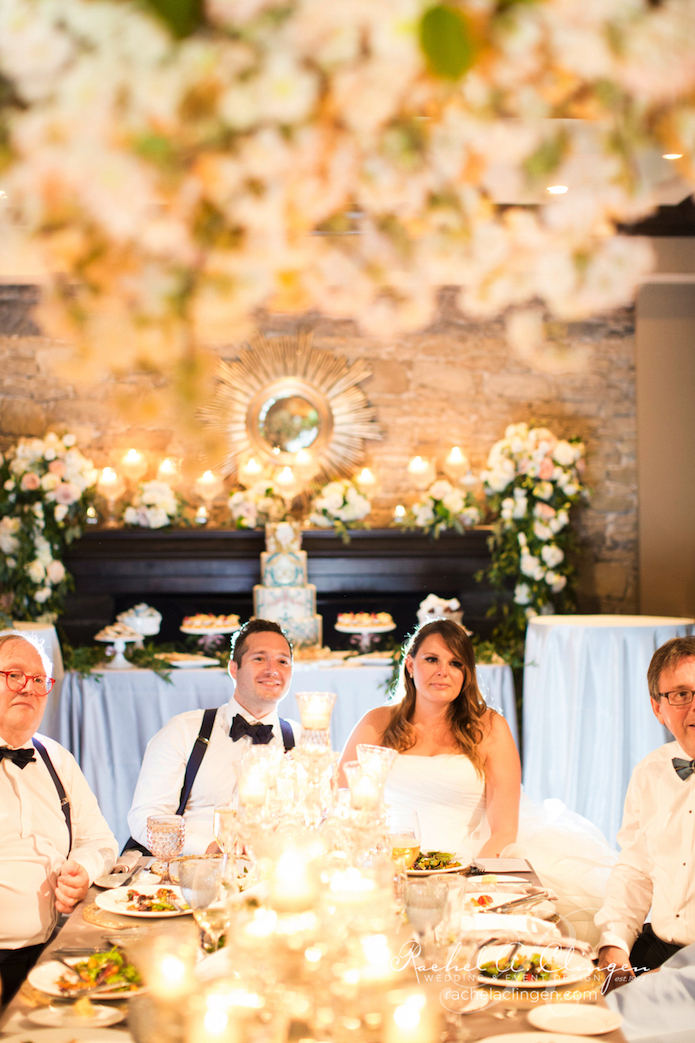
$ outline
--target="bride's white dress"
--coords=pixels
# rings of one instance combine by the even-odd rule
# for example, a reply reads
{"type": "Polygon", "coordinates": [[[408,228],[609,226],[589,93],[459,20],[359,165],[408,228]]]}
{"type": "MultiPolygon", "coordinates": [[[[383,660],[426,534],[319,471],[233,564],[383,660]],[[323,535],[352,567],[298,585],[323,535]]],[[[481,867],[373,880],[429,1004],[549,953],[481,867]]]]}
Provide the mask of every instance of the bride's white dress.
{"type": "MultiPolygon", "coordinates": [[[[522,793],[518,841],[504,850],[504,856],[527,858],[544,885],[558,894],[557,908],[579,938],[595,944],[599,937],[592,919],[602,903],[608,876],[617,856],[598,829],[585,819],[568,810],[560,800],[546,800],[540,808],[522,793]]],[[[485,781],[478,776],[472,763],[465,755],[445,754],[430,756],[398,754],[386,782],[385,795],[387,803],[404,805],[417,810],[421,834],[421,848],[476,855],[490,835],[485,810],[485,781]]]]}

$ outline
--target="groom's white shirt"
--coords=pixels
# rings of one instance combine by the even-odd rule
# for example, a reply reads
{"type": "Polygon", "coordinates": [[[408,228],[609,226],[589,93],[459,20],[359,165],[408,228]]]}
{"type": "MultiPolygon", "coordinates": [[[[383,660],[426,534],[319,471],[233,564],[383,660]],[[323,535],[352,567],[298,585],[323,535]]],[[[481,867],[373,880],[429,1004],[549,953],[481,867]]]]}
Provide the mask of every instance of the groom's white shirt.
{"type": "Polygon", "coordinates": [[[594,920],[601,931],[600,947],[616,946],[629,953],[651,907],[653,931],[664,941],[685,946],[695,941],[695,774],[684,781],[676,773],[671,762],[674,757],[690,759],[677,742],[671,742],[653,751],[635,767],[626,796],[622,828],[618,835],[621,854],[610,875],[604,903],[594,920]]]}

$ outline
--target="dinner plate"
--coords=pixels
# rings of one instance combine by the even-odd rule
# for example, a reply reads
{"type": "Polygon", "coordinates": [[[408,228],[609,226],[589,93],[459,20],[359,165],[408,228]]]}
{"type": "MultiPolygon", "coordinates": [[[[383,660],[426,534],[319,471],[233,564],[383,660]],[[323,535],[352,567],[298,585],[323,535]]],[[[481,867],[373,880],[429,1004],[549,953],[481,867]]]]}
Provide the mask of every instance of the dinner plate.
{"type": "Polygon", "coordinates": [[[470,856],[466,853],[460,854],[458,853],[453,855],[452,861],[458,861],[462,865],[437,869],[409,869],[406,871],[408,876],[419,877],[424,877],[434,875],[461,873],[470,865],[470,856]]]}
{"type": "MultiPolygon", "coordinates": [[[[171,658],[169,653],[159,653],[155,656],[160,659],[165,660],[173,667],[180,669],[187,669],[200,668],[212,665],[219,666],[220,663],[218,659],[196,654],[192,654],[183,658],[171,658]]],[[[184,653],[173,653],[178,656],[184,656],[184,653]]]]}
{"type": "Polygon", "coordinates": [[[80,1016],[74,1012],[74,1006],[63,1006],[42,1008],[28,1012],[26,1016],[34,1025],[67,1028],[103,1027],[115,1024],[125,1019],[125,1013],[121,1009],[97,1004],[91,1004],[91,1017],[80,1016]]]}
{"type": "Polygon", "coordinates": [[[487,889],[466,896],[466,909],[472,908],[476,912],[483,912],[492,911],[499,906],[528,896],[517,893],[497,891],[493,889],[487,889]],[[477,899],[484,895],[489,895],[493,900],[491,904],[483,905],[482,906],[477,903],[477,899]]]}
{"type": "Polygon", "coordinates": [[[180,626],[179,630],[185,634],[199,636],[213,636],[219,634],[224,634],[236,632],[240,629],[240,624],[235,625],[219,626],[215,627],[199,628],[180,626]]]}
{"type": "Polygon", "coordinates": [[[562,975],[543,981],[514,981],[486,976],[481,965],[504,961],[510,950],[509,943],[497,945],[487,945],[478,953],[477,964],[481,972],[478,978],[479,983],[491,985],[501,988],[541,989],[567,986],[590,976],[594,970],[593,962],[587,957],[581,955],[572,949],[553,944],[539,945],[522,945],[517,952],[515,959],[536,953],[540,953],[546,963],[551,962],[562,969],[562,975]]]}
{"type": "MultiPolygon", "coordinates": [[[[30,984],[36,989],[51,996],[67,998],[57,984],[59,978],[68,972],[64,964],[56,960],[50,960],[34,966],[27,976],[30,984]]],[[[144,990],[141,986],[127,991],[115,988],[112,990],[100,992],[95,998],[99,1000],[110,999],[126,999],[144,990]]],[[[72,964],[80,962],[87,957],[69,958],[67,962],[72,964]]],[[[89,989],[83,993],[73,994],[68,998],[78,999],[83,995],[89,995],[89,989]]],[[[7,1042],[3,1038],[3,1043],[7,1042]]]]}
{"type": "Polygon", "coordinates": [[[584,1038],[575,1034],[555,1033],[550,1037],[544,1032],[533,1031],[516,1033],[513,1036],[508,1033],[485,1037],[478,1040],[478,1043],[509,1043],[513,1039],[514,1043],[576,1043],[584,1038]]]}
{"type": "Polygon", "coordinates": [[[86,1026],[77,1028],[44,1028],[2,1036],[2,1043],[58,1043],[104,1043],[133,1043],[133,1038],[129,1031],[86,1026]]]}
{"type": "MultiPolygon", "coordinates": [[[[128,891],[133,890],[129,887],[121,887],[98,894],[95,899],[96,905],[105,911],[121,915],[142,918],[169,918],[191,914],[190,908],[173,911],[142,912],[128,909],[129,902],[127,897],[128,891]]],[[[170,885],[139,885],[133,888],[143,895],[155,895],[160,886],[168,886],[170,885]]],[[[185,905],[185,902],[178,887],[171,887],[178,901],[185,905]]]]}
{"type": "Polygon", "coordinates": [[[470,989],[466,986],[463,990],[463,1000],[461,996],[461,990],[456,987],[449,987],[441,991],[439,998],[441,1004],[448,1012],[459,1014],[467,1014],[474,1013],[483,1009],[493,1002],[493,998],[488,992],[475,988],[470,989]]]}
{"type": "Polygon", "coordinates": [[[532,1009],[528,1014],[528,1021],[537,1028],[553,1032],[563,1031],[582,1036],[603,1034],[618,1029],[623,1019],[621,1014],[608,1008],[587,1004],[581,1004],[574,1002],[560,1002],[532,1009]]]}

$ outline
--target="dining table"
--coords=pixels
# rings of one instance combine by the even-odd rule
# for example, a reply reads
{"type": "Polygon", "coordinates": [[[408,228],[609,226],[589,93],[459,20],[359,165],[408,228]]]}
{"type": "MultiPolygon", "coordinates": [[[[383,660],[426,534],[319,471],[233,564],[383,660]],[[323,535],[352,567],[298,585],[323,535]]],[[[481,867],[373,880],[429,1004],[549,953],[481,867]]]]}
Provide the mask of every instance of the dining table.
{"type": "MultiPolygon", "coordinates": [[[[212,666],[199,669],[172,669],[168,681],[151,670],[102,668],[84,676],[72,671],[65,674],[58,708],[52,719],[52,729],[40,728],[73,753],[99,803],[101,809],[121,847],[129,837],[127,817],[147,743],[173,716],[189,710],[221,706],[231,698],[235,686],[225,670],[212,666]]],[[[295,661],[291,688],[279,707],[281,716],[297,721],[301,718],[295,696],[298,691],[329,691],[337,694],[331,722],[331,748],[341,750],[356,723],[367,711],[388,701],[389,683],[394,673],[391,661],[349,661],[337,657],[318,661],[295,661]]],[[[480,664],[477,669],[479,683],[486,700],[504,715],[516,739],[516,708],[512,670],[504,664],[480,664]]]]}
{"type": "MultiPolygon", "coordinates": [[[[596,969],[587,977],[563,988],[518,989],[480,986],[480,991],[489,997],[489,1005],[484,1009],[467,1014],[446,1014],[446,1039],[452,1042],[482,1040],[501,1035],[512,1037],[535,1030],[529,1016],[533,1010],[561,1002],[606,1008],[601,989],[604,974],[596,969]]],[[[95,921],[101,918],[94,901],[102,889],[93,884],[84,900],[78,904],[70,915],[62,918],[62,927],[53,937],[39,959],[37,967],[50,961],[54,949],[68,947],[103,948],[105,933],[111,939],[118,937],[119,929],[112,927],[107,929],[95,921]]],[[[61,1005],[70,1001],[57,1001],[26,981],[0,1018],[0,1043],[39,1043],[42,1032],[31,1019],[32,1014],[57,1003],[61,1005]]],[[[90,1032],[89,1027],[65,1034],[64,1040],[46,1039],[46,1043],[100,1043],[126,1043],[134,1038],[128,1030],[128,999],[100,999],[98,1004],[122,1011],[127,1018],[109,1028],[90,1032]]],[[[601,1034],[600,1039],[609,1043],[626,1043],[620,1028],[601,1034]]],[[[518,877],[533,886],[540,884],[532,866],[517,872],[518,877]]],[[[121,921],[131,925],[138,918],[107,917],[112,924],[121,921]]],[[[149,925],[166,924],[163,920],[148,920],[149,925]]],[[[122,944],[127,954],[127,929],[122,944]]],[[[548,1034],[548,1043],[552,1043],[553,1035],[548,1034]]],[[[144,866],[147,860],[141,860],[140,865],[144,866]]]]}

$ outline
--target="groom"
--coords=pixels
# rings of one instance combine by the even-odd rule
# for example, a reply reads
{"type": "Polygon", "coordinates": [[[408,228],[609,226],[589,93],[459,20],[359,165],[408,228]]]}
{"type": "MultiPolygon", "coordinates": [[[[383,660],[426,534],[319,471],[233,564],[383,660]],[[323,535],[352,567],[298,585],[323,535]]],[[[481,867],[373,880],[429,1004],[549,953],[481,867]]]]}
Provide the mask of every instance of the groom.
{"type": "Polygon", "coordinates": [[[685,946],[695,942],[695,636],[669,640],[655,652],[647,673],[652,709],[659,721],[669,729],[676,741],[660,746],[635,767],[626,796],[623,823],[618,839],[622,852],[610,875],[603,907],[594,919],[601,932],[599,966],[612,969],[608,988],[623,984],[638,974],[658,967],[685,946]],[[651,907],[652,923],[643,923],[651,907]]]}
{"type": "Polygon", "coordinates": [[[234,694],[227,704],[214,711],[193,710],[174,717],[148,742],[128,819],[133,839],[147,846],[147,817],[154,815],[166,815],[181,813],[185,819],[184,855],[201,854],[217,849],[213,839],[214,806],[230,803],[236,790],[235,764],[240,763],[244,748],[252,744],[266,744],[290,749],[295,743],[294,731],[300,727],[278,717],[277,705],[289,690],[292,677],[292,648],[283,630],[276,622],[260,619],[249,620],[234,636],[228,672],[235,683],[234,694]]]}

